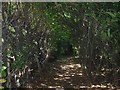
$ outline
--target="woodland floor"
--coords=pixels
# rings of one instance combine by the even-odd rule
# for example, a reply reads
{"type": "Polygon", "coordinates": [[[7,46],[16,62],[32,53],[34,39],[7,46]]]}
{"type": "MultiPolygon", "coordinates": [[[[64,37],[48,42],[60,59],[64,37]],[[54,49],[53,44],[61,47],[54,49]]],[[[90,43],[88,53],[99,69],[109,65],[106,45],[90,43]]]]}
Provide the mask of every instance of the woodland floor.
{"type": "MultiPolygon", "coordinates": [[[[25,85],[25,87],[30,88],[76,88],[74,89],[82,88],[89,88],[87,87],[86,87],[85,82],[85,81],[82,76],[82,71],[81,66],[78,61],[76,57],[67,57],[63,58],[49,64],[47,69],[48,69],[47,73],[45,70],[45,73],[42,73],[42,78],[40,74],[38,74],[34,77],[33,78],[29,84],[25,85]]],[[[101,86],[104,88],[106,88],[106,86],[101,86]]],[[[99,87],[102,87],[98,85],[97,87],[101,88],[99,87]]],[[[96,87],[95,85],[94,87],[96,87]]]]}

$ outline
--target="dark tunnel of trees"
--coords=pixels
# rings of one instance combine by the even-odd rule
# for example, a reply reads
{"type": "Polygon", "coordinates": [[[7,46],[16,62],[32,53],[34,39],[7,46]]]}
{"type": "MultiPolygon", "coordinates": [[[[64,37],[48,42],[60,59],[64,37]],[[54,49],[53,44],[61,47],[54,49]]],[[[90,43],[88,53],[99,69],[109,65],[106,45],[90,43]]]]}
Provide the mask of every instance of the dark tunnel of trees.
{"type": "MultiPolygon", "coordinates": [[[[41,73],[45,71],[49,74],[49,64],[56,62],[59,58],[63,57],[78,56],[79,63],[82,69],[82,76],[84,79],[85,86],[89,86],[98,82],[99,84],[105,84],[109,83],[116,87],[120,86],[120,32],[118,22],[120,15],[118,3],[111,3],[113,2],[108,3],[104,2],[105,3],[79,3],[65,2],[47,3],[49,2],[43,3],[37,3],[13,2],[2,3],[2,61],[3,59],[2,73],[1,77],[4,78],[1,80],[6,80],[6,83],[3,83],[3,86],[8,88],[15,87],[22,87],[28,82],[31,75],[35,78],[34,73],[41,73]],[[96,78],[103,78],[99,83],[96,78]],[[19,84],[17,83],[19,80],[19,84]]],[[[42,77],[42,73],[41,75],[40,77],[42,77]]]]}

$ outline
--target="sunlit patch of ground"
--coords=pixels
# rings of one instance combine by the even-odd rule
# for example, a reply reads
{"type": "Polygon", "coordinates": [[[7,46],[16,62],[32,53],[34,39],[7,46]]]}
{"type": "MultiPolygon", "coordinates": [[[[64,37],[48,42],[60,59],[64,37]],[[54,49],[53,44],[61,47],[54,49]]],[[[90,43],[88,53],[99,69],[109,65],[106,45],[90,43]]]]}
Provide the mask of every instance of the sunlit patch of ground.
{"type": "Polygon", "coordinates": [[[72,64],[68,65],[62,65],[60,66],[63,70],[70,69],[80,68],[82,66],[79,64],[72,64]]]}
{"type": "Polygon", "coordinates": [[[48,86],[48,88],[64,88],[61,86],[48,86]]]}

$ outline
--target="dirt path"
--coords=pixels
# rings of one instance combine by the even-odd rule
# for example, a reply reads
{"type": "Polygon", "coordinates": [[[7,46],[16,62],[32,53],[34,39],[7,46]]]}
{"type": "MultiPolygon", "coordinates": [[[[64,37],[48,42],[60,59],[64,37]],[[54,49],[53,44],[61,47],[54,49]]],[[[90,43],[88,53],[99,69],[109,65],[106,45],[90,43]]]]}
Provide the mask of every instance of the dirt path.
{"type": "MultiPolygon", "coordinates": [[[[100,90],[100,88],[105,88],[108,90],[108,88],[111,89],[109,88],[114,88],[116,87],[105,85],[93,85],[90,87],[89,87],[85,85],[85,81],[82,76],[81,64],[80,66],[78,59],[75,57],[67,57],[56,61],[57,62],[48,63],[47,70],[43,72],[45,73],[39,74],[41,73],[36,73],[36,76],[33,76],[33,80],[32,78],[29,79],[30,83],[26,85],[25,84],[25,88],[72,88],[76,89],[83,88],[99,88],[99,89],[100,90]]],[[[119,88],[118,90],[120,90],[119,88]]]]}
{"type": "Polygon", "coordinates": [[[81,88],[79,87],[83,85],[83,84],[81,67],[78,61],[75,57],[70,57],[68,58],[69,57],[58,60],[55,62],[49,64],[49,68],[48,68],[49,70],[45,73],[41,76],[43,77],[41,77],[38,75],[32,80],[32,84],[29,84],[29,87],[38,88],[81,88]]]}

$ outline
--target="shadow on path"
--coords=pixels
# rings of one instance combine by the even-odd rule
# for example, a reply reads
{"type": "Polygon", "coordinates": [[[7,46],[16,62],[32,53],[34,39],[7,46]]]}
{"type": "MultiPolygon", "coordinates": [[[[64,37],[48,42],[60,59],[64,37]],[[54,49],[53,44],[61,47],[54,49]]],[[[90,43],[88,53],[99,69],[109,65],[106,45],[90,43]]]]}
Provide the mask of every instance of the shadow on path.
{"type": "Polygon", "coordinates": [[[68,58],[63,58],[52,63],[49,63],[49,67],[46,73],[43,74],[41,78],[39,75],[39,74],[32,80],[32,84],[30,84],[26,87],[41,88],[80,88],[81,85],[83,85],[82,73],[81,66],[78,61],[77,58],[73,57],[66,57],[68,58]]]}
{"type": "Polygon", "coordinates": [[[111,86],[109,86],[109,87],[105,85],[93,85],[90,87],[86,86],[85,81],[82,76],[82,70],[81,65],[80,65],[77,57],[65,57],[67,58],[63,58],[56,61],[52,63],[48,63],[47,69],[46,69],[45,73],[39,74],[41,73],[37,73],[36,76],[33,77],[33,79],[31,79],[31,84],[30,82],[27,86],[26,84],[25,87],[30,88],[72,88],[76,89],[83,88],[108,88],[106,89],[115,88],[111,86]]]}

